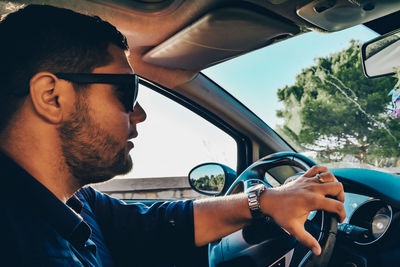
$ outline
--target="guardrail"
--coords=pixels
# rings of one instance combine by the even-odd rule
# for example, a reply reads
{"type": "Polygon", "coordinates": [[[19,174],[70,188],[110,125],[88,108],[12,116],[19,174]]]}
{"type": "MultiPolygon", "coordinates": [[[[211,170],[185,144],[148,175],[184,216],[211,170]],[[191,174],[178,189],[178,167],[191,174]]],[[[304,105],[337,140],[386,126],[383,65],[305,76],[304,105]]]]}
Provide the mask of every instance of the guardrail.
{"type": "Polygon", "coordinates": [[[180,177],[165,177],[143,178],[127,178],[113,179],[105,183],[94,185],[93,187],[100,191],[120,199],[169,199],[173,200],[178,199],[184,199],[203,198],[206,196],[198,194],[189,185],[187,176],[182,176],[180,177]]]}

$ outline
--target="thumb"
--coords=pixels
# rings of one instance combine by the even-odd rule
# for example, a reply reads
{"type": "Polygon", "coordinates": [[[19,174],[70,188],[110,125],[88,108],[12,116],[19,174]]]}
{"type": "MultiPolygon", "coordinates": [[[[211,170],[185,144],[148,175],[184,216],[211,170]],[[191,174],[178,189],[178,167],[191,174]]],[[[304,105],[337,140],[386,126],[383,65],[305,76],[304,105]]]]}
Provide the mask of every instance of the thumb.
{"type": "Polygon", "coordinates": [[[316,239],[308,232],[305,230],[303,225],[299,226],[292,229],[291,234],[301,243],[305,246],[311,249],[314,254],[316,255],[320,255],[321,251],[321,249],[320,245],[316,239]]]}

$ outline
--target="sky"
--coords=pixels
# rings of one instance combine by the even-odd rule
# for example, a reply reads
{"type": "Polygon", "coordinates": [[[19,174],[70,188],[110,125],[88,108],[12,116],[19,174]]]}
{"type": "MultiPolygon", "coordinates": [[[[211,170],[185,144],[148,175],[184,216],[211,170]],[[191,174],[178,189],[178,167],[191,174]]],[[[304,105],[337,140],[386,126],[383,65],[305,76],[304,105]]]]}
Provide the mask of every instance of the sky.
{"type": "Polygon", "coordinates": [[[348,47],[351,39],[359,40],[365,42],[378,36],[376,33],[363,26],[357,26],[352,28],[329,34],[324,33],[310,32],[236,58],[206,69],[203,73],[226,89],[241,102],[247,106],[271,127],[275,128],[277,124],[283,124],[276,116],[276,110],[283,108],[282,103],[278,102],[277,94],[277,90],[286,86],[294,84],[296,75],[303,69],[313,65],[315,58],[324,57],[348,47]]]}

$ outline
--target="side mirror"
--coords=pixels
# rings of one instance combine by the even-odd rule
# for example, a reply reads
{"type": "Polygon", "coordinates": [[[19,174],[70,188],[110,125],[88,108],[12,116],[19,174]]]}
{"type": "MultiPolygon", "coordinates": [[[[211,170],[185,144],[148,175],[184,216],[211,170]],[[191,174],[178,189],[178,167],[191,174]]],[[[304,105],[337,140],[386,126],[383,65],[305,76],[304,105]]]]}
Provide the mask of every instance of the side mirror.
{"type": "Polygon", "coordinates": [[[364,44],[363,45],[361,50],[362,52],[362,59],[364,72],[365,76],[371,78],[395,74],[396,69],[400,68],[400,29],[398,29],[389,33],[378,37],[364,44]]]}
{"type": "Polygon", "coordinates": [[[202,194],[212,196],[217,196],[225,194],[225,193],[236,178],[237,175],[235,171],[227,166],[217,163],[204,163],[193,168],[189,173],[188,177],[190,186],[196,191],[202,194]]]}

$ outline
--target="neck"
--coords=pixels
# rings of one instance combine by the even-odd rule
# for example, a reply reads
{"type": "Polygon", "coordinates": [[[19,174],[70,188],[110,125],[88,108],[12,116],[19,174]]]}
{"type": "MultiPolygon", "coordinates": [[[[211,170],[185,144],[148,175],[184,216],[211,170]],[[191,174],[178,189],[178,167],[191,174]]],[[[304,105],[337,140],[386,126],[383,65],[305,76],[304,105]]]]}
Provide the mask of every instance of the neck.
{"type": "Polygon", "coordinates": [[[0,139],[1,141],[0,148],[3,152],[37,180],[58,198],[65,203],[80,187],[75,178],[70,174],[69,170],[64,161],[60,149],[54,149],[61,147],[57,139],[47,138],[36,138],[32,135],[29,136],[29,140],[23,135],[11,135],[7,138],[3,134],[0,139]]]}

